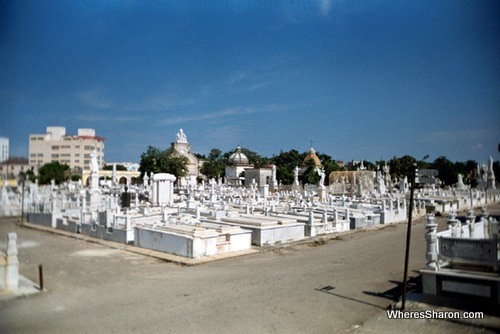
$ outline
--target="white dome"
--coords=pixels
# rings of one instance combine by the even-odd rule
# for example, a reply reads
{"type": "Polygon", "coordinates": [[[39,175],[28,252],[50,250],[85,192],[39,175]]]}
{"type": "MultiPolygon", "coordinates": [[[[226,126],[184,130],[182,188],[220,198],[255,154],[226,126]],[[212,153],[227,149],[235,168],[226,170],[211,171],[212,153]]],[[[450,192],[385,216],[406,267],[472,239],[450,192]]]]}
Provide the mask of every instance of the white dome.
{"type": "Polygon", "coordinates": [[[241,149],[238,145],[236,152],[235,152],[232,154],[230,156],[228,160],[228,165],[235,165],[233,166],[242,165],[249,165],[249,160],[246,155],[241,152],[241,149]]]}

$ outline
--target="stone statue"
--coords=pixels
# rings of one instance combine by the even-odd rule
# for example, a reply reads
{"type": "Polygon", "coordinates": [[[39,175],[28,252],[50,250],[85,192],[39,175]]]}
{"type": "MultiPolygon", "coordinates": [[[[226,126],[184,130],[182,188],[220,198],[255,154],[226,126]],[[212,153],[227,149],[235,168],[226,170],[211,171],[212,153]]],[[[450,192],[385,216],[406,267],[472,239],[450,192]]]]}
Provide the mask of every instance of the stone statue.
{"type": "Polygon", "coordinates": [[[456,185],[456,189],[458,190],[462,190],[466,189],[466,187],[464,183],[463,182],[463,176],[462,174],[458,174],[457,179],[458,177],[458,181],[456,185]]]}
{"type": "Polygon", "coordinates": [[[299,173],[299,169],[297,165],[294,170],[294,179],[292,187],[293,192],[294,191],[298,191],[300,190],[299,179],[298,180],[299,173]]]}
{"type": "Polygon", "coordinates": [[[316,166],[316,171],[317,173],[320,177],[319,185],[324,187],[325,175],[324,169],[317,167],[316,166]]]}
{"type": "Polygon", "coordinates": [[[99,171],[99,167],[97,159],[97,154],[95,150],[91,153],[91,160],[90,169],[92,175],[92,173],[96,173],[99,171]]]}
{"type": "Polygon", "coordinates": [[[182,128],[181,128],[179,132],[176,135],[176,142],[179,143],[187,143],[187,138],[182,128]]]}

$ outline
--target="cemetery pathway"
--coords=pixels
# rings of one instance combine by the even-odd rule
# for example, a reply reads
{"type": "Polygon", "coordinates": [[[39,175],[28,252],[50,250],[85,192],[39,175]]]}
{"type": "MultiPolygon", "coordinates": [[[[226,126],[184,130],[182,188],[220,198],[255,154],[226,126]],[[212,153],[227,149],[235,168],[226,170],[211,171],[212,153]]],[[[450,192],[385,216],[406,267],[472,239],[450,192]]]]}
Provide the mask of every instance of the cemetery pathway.
{"type": "MultiPolygon", "coordinates": [[[[464,326],[459,323],[451,323],[402,320],[375,321],[385,316],[385,309],[397,301],[403,276],[406,224],[396,224],[382,229],[358,232],[327,240],[319,238],[313,241],[266,249],[259,253],[192,266],[183,266],[136,254],[74,239],[17,226],[14,219],[1,219],[0,224],[0,249],[4,249],[7,232],[15,231],[18,235],[20,274],[38,283],[38,265],[43,264],[45,291],[35,296],[0,302],[0,333],[276,333],[401,332],[444,333],[489,331],[481,328],[464,326]]],[[[417,277],[416,271],[425,266],[425,221],[414,222],[411,247],[410,277],[417,277]]],[[[439,218],[440,230],[445,227],[445,219],[439,218]]]]}

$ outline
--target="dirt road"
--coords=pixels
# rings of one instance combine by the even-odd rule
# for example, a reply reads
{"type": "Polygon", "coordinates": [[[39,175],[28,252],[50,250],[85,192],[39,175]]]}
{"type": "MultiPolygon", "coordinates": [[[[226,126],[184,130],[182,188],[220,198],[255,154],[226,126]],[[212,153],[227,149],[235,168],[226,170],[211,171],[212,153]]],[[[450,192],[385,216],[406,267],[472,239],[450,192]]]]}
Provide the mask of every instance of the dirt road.
{"type": "MultiPolygon", "coordinates": [[[[331,333],[362,330],[370,332],[362,323],[386,313],[385,309],[400,295],[397,289],[403,277],[406,224],[391,225],[382,229],[355,233],[332,239],[267,249],[259,253],[190,267],[169,263],[152,258],[61,236],[16,226],[10,218],[0,221],[0,247],[4,248],[7,232],[14,231],[18,233],[20,273],[34,282],[38,282],[38,265],[43,263],[46,292],[27,298],[21,298],[0,303],[0,332],[5,333],[294,333],[331,333]]],[[[410,276],[418,276],[415,272],[425,265],[424,221],[416,221],[413,226],[411,249],[410,276]]],[[[451,323],[443,327],[455,333],[460,325],[451,323]]],[[[431,332],[424,324],[422,331],[431,332]]],[[[441,230],[445,219],[440,219],[441,230]]],[[[467,328],[473,332],[481,329],[467,328]]]]}

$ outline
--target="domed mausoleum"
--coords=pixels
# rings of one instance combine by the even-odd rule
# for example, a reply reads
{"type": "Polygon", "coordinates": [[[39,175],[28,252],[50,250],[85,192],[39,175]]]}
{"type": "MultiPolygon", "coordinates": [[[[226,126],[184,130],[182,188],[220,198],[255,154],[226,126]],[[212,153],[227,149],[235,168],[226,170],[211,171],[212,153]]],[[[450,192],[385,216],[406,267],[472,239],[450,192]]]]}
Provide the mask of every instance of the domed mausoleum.
{"type": "Polygon", "coordinates": [[[241,173],[245,171],[245,169],[252,168],[246,155],[241,151],[241,147],[238,146],[235,152],[230,155],[227,162],[225,170],[226,180],[227,184],[240,185],[244,179],[244,177],[240,177],[241,173]]]}
{"type": "Polygon", "coordinates": [[[304,165],[302,166],[307,166],[307,162],[310,160],[313,160],[316,167],[321,167],[322,165],[320,160],[316,154],[315,150],[311,146],[309,153],[304,159],[302,164],[304,165]]]}

